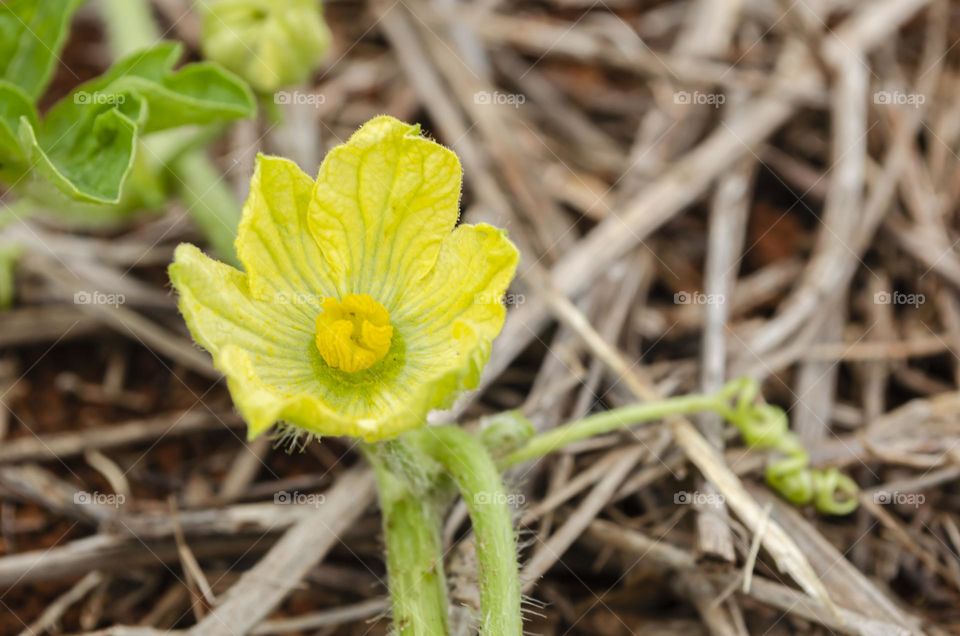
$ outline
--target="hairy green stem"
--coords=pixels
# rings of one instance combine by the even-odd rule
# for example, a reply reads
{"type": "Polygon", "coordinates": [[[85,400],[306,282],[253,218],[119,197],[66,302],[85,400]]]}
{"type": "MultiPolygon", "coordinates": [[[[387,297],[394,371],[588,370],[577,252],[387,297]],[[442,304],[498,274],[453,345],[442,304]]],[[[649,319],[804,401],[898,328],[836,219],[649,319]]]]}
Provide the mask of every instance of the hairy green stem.
{"type": "Polygon", "coordinates": [[[522,635],[521,596],[516,541],[508,495],[499,470],[488,450],[477,438],[454,426],[427,427],[415,433],[422,447],[429,456],[437,461],[454,480],[467,506],[475,536],[477,557],[479,564],[479,582],[482,617],[481,633],[488,636],[518,636],[522,635]]]}
{"type": "Polygon", "coordinates": [[[783,410],[759,400],[759,384],[750,378],[739,378],[731,381],[713,395],[694,394],[619,408],[592,415],[531,437],[521,446],[500,459],[499,464],[504,468],[544,456],[577,441],[642,423],[648,423],[670,417],[709,411],[715,412],[736,427],[750,447],[777,451],[782,458],[772,460],[766,471],[767,483],[785,498],[796,505],[812,504],[822,513],[838,515],[848,514],[858,506],[857,483],[834,468],[823,469],[811,467],[809,455],[789,428],[787,415],[783,410]]]}
{"type": "Polygon", "coordinates": [[[440,529],[441,517],[439,507],[433,498],[425,496],[418,488],[418,480],[405,469],[401,468],[402,475],[397,470],[396,454],[402,454],[401,466],[420,451],[400,440],[385,443],[365,447],[366,456],[375,469],[385,538],[389,584],[395,632],[403,636],[443,636],[447,634],[448,603],[440,529]]]}
{"type": "Polygon", "coordinates": [[[506,455],[501,461],[502,467],[508,467],[533,459],[541,457],[575,442],[637,424],[657,421],[670,416],[684,415],[706,411],[724,412],[729,409],[724,400],[724,393],[713,395],[694,394],[623,407],[592,415],[563,425],[544,433],[536,435],[520,448],[506,455]]]}

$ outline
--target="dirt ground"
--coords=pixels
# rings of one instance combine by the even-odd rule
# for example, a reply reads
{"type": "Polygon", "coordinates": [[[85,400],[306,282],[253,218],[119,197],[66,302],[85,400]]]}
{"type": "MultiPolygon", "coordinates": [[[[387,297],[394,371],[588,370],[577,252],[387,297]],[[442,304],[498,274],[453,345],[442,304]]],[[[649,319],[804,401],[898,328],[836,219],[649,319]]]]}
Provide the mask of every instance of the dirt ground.
{"type": "MultiPolygon", "coordinates": [[[[506,226],[524,254],[507,315],[481,388],[446,416],[467,424],[507,409],[521,409],[541,431],[584,415],[657,397],[712,390],[740,375],[759,379],[765,399],[784,408],[817,468],[837,467],[860,486],[858,510],[840,517],[789,504],[764,483],[770,453],[748,448],[735,430],[710,417],[655,423],[584,442],[510,473],[526,582],[526,633],[547,635],[708,634],[960,634],[960,226],[960,4],[947,0],[596,0],[415,0],[358,2],[338,0],[325,5],[334,41],[326,63],[300,92],[312,96],[232,126],[208,151],[238,196],[244,196],[257,151],[292,157],[310,174],[329,149],[379,112],[421,124],[428,135],[458,152],[464,167],[463,219],[506,226]],[[721,506],[687,505],[712,496],[721,506]]],[[[292,590],[245,634],[390,634],[380,517],[372,489],[355,485],[367,469],[351,441],[331,438],[291,451],[261,440],[250,444],[223,381],[191,340],[178,313],[165,269],[179,241],[203,242],[182,202],[110,230],[76,231],[41,215],[13,229],[31,238],[17,270],[15,304],[0,315],[0,634],[157,634],[194,626],[278,545],[295,541],[306,520],[338,529],[330,541],[305,541],[297,558],[317,563],[302,580],[275,580],[292,590]],[[322,494],[343,506],[275,506],[277,494],[322,494]],[[123,295],[116,307],[76,302],[84,289],[123,295]]],[[[110,65],[103,27],[93,6],[80,9],[45,106],[110,65]]],[[[456,634],[476,633],[477,592],[469,523],[457,505],[445,528],[456,634]]],[[[158,21],[198,59],[199,20],[186,0],[153,0],[158,21]]]]}

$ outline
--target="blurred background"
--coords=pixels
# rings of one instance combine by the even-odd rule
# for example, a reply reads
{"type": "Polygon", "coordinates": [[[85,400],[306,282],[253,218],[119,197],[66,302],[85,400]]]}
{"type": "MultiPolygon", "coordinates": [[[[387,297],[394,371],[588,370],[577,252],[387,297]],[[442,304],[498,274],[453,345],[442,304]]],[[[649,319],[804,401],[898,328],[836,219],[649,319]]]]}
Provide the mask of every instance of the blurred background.
{"type": "MultiPolygon", "coordinates": [[[[328,438],[290,453],[264,440],[248,444],[222,379],[185,331],[165,271],[178,242],[197,242],[226,259],[257,152],[284,155],[313,175],[326,152],[375,114],[421,123],[424,133],[456,151],[464,165],[463,220],[505,226],[524,254],[517,279],[507,298],[509,317],[480,389],[437,420],[473,421],[518,408],[540,429],[637,400],[716,389],[743,375],[760,380],[766,400],[783,407],[816,467],[840,469],[861,486],[857,511],[831,517],[780,499],[763,481],[769,453],[748,449],[736,432],[715,418],[659,423],[582,443],[509,475],[523,551],[528,633],[549,635],[706,634],[960,634],[960,259],[957,217],[960,188],[960,6],[950,0],[334,0],[323,5],[323,23],[312,21],[319,4],[290,1],[292,13],[265,32],[259,22],[288,3],[266,3],[239,27],[213,3],[184,0],[92,0],[75,6],[61,47],[47,30],[33,34],[56,57],[49,86],[36,98],[40,114],[106,71],[117,58],[160,37],[183,45],[182,61],[217,60],[251,86],[251,107],[178,135],[147,138],[138,156],[155,159],[135,201],[96,212],[46,199],[4,180],[0,206],[0,634],[155,634],[192,629],[194,634],[389,634],[380,518],[372,489],[355,485],[364,468],[351,441],[328,438]]],[[[444,527],[457,634],[475,634],[478,596],[469,523],[458,505],[444,527]]],[[[100,148],[79,164],[95,170],[108,162],[100,148]]],[[[15,38],[0,28],[0,52],[15,38]]]]}

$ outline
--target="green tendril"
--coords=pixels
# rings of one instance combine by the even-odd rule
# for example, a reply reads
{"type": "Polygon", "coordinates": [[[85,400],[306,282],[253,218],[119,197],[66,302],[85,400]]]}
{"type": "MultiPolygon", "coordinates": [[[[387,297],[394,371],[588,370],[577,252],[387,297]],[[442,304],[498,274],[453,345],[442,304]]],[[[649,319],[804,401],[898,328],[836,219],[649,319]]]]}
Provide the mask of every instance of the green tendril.
{"type": "Polygon", "coordinates": [[[754,448],[774,450],[780,455],[766,467],[766,481],[776,492],[795,505],[801,506],[811,504],[821,513],[835,515],[846,515],[858,507],[858,486],[852,479],[835,468],[822,469],[810,467],[810,456],[796,435],[790,431],[786,413],[780,408],[763,402],[759,395],[759,385],[756,380],[744,378],[730,382],[721,393],[732,398],[733,407],[725,409],[720,413],[739,430],[747,444],[754,448]]]}

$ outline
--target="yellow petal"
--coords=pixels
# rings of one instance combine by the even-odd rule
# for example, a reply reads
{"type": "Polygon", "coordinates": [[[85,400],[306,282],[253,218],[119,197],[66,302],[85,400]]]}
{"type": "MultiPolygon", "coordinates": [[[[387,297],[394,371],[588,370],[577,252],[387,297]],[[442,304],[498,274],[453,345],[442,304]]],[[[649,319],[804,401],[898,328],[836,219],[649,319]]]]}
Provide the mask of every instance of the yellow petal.
{"type": "Polygon", "coordinates": [[[472,388],[479,382],[480,374],[488,358],[493,341],[502,328],[505,317],[504,296],[518,264],[519,252],[507,238],[504,231],[486,224],[458,226],[444,241],[435,266],[426,279],[406,289],[391,317],[395,327],[406,334],[408,363],[430,366],[440,385],[449,382],[450,371],[460,370],[455,391],[472,388]],[[417,330],[416,325],[427,326],[417,330]]]}
{"type": "Polygon", "coordinates": [[[307,212],[315,183],[293,162],[282,158],[259,155],[239,228],[236,244],[238,255],[248,275],[251,293],[261,300],[289,305],[304,314],[311,322],[316,314],[323,298],[335,294],[333,282],[329,276],[319,247],[307,229],[307,212]]]}
{"type": "Polygon", "coordinates": [[[195,340],[215,357],[223,347],[232,344],[258,354],[282,359],[303,354],[304,343],[312,340],[313,330],[282,305],[259,301],[250,294],[246,276],[232,267],[209,258],[193,245],[181,244],[175,251],[174,263],[169,268],[170,278],[179,293],[179,307],[195,340]]]}
{"type": "Polygon", "coordinates": [[[331,150],[321,166],[309,213],[310,227],[325,257],[341,296],[351,293],[367,293],[389,309],[397,292],[424,276],[431,268],[444,237],[452,230],[457,220],[462,172],[457,155],[442,146],[419,135],[419,126],[412,126],[387,116],[380,116],[365,124],[346,143],[331,150]]]}

